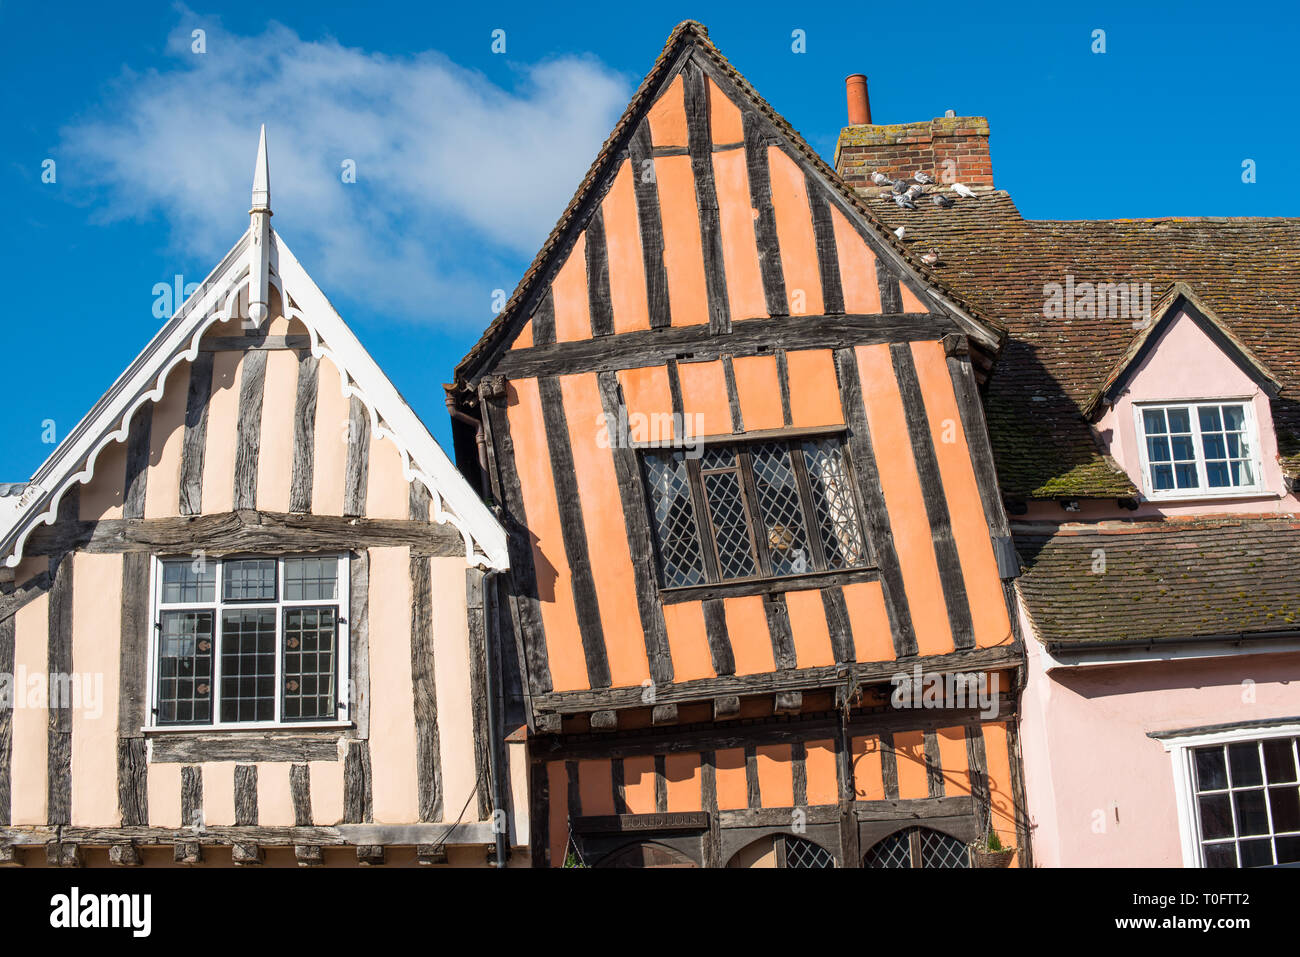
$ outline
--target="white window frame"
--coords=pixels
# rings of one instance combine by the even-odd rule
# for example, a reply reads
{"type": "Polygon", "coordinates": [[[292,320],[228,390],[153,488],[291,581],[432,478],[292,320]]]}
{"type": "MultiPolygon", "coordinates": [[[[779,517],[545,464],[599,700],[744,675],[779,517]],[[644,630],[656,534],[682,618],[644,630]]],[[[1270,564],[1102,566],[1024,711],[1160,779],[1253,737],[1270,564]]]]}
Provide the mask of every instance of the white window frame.
{"type": "Polygon", "coordinates": [[[278,555],[242,554],[209,558],[216,566],[214,599],[210,602],[192,602],[162,603],[162,564],[169,561],[195,561],[195,555],[150,556],[150,632],[147,689],[146,722],[142,730],[152,733],[201,733],[212,731],[333,728],[351,726],[350,713],[350,555],[346,553],[304,553],[278,555]],[[289,601],[284,598],[284,560],[295,558],[336,558],[338,562],[337,598],[338,618],[336,677],[338,716],[334,721],[286,721],[282,719],[283,613],[284,608],[319,606],[336,602],[317,599],[289,601]],[[276,608],[276,689],[274,701],[275,717],[272,721],[224,722],[219,720],[220,644],[221,610],[235,608],[276,608]],[[208,723],[159,724],[157,718],[157,672],[162,610],[214,610],[212,721],[208,723]],[[275,601],[222,602],[224,561],[242,559],[262,559],[276,561],[277,597],[275,601]]]}
{"type": "Polygon", "coordinates": [[[1300,736],[1300,721],[1263,727],[1248,727],[1166,738],[1160,741],[1171,757],[1184,868],[1204,868],[1201,844],[1202,840],[1199,816],[1196,806],[1195,772],[1192,761],[1192,752],[1195,748],[1243,742],[1255,742],[1279,738],[1290,738],[1300,736]]]}
{"type": "Polygon", "coordinates": [[[1193,400],[1160,400],[1133,404],[1133,421],[1140,461],[1141,475],[1144,493],[1148,500],[1155,501],[1213,499],[1267,496],[1269,492],[1264,483],[1258,422],[1255,413],[1253,397],[1230,396],[1221,398],[1193,400]],[[1250,447],[1250,463],[1255,479],[1254,485],[1217,488],[1209,487],[1198,410],[1203,407],[1218,407],[1225,405],[1241,405],[1244,409],[1244,422],[1250,447]],[[1147,410],[1189,409],[1190,414],[1198,487],[1190,489],[1155,490],[1153,481],[1143,414],[1147,410]]]}

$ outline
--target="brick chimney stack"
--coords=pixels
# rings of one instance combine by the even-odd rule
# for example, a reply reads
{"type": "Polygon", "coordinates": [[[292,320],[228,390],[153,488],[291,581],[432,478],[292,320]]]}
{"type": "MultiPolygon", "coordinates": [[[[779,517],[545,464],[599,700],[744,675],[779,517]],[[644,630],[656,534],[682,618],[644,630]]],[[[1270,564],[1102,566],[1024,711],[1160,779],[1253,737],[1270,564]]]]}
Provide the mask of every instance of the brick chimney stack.
{"type": "Polygon", "coordinates": [[[926,171],[942,184],[957,182],[970,186],[993,186],[988,122],[986,118],[948,116],[907,124],[872,125],[865,75],[855,74],[845,79],[849,124],[842,129],[836,148],[835,169],[850,185],[870,184],[869,176],[876,169],[891,177],[909,177],[918,171],[926,171]]]}

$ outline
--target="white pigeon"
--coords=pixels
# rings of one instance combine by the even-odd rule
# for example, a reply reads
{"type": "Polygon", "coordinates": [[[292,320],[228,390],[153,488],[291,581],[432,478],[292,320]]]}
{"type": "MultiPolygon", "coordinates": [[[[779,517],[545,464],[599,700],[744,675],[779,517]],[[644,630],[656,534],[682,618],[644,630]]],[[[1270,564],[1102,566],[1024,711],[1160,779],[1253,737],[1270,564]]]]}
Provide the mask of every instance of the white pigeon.
{"type": "Polygon", "coordinates": [[[906,189],[905,195],[914,200],[924,192],[924,186],[917,184],[913,184],[906,189]]]}
{"type": "Polygon", "coordinates": [[[921,256],[921,260],[928,265],[933,265],[939,260],[939,253],[935,250],[931,250],[921,256]]]}
{"type": "Polygon", "coordinates": [[[884,175],[878,170],[872,172],[871,179],[876,185],[881,186],[891,183],[890,178],[884,175]]]}
{"type": "Polygon", "coordinates": [[[899,240],[903,239],[905,232],[905,227],[901,226],[894,231],[894,234],[899,240]]]}
{"type": "Polygon", "coordinates": [[[964,198],[975,198],[975,193],[966,186],[960,183],[953,183],[952,188],[953,192],[964,198]]]}
{"type": "Polygon", "coordinates": [[[922,184],[931,184],[935,182],[933,178],[928,174],[922,171],[916,173],[914,176],[915,181],[922,184]]]}

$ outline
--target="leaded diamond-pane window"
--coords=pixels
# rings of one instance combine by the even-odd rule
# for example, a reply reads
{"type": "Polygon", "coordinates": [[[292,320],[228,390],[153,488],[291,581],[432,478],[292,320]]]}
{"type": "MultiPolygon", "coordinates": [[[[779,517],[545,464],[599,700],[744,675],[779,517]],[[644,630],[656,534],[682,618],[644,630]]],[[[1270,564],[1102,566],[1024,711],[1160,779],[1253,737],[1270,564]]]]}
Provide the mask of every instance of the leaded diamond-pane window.
{"type": "Polygon", "coordinates": [[[347,651],[345,610],[348,599],[348,573],[346,556],[324,555],[282,558],[173,559],[158,562],[153,601],[155,630],[153,682],[153,724],[161,725],[243,726],[338,720],[346,702],[347,651]]]}
{"type": "Polygon", "coordinates": [[[806,839],[792,836],[785,836],[785,860],[787,868],[812,869],[824,869],[835,868],[834,859],[829,851],[817,844],[806,839]]]}
{"type": "Polygon", "coordinates": [[[969,854],[966,845],[956,837],[925,827],[912,827],[894,833],[884,838],[868,850],[864,856],[864,866],[871,868],[966,868],[970,867],[969,854]]]}
{"type": "Polygon", "coordinates": [[[643,460],[663,587],[670,588],[714,582],[787,576],[868,566],[871,562],[863,534],[858,501],[847,450],[837,435],[816,438],[710,445],[697,458],[682,450],[649,450],[643,460]]]}

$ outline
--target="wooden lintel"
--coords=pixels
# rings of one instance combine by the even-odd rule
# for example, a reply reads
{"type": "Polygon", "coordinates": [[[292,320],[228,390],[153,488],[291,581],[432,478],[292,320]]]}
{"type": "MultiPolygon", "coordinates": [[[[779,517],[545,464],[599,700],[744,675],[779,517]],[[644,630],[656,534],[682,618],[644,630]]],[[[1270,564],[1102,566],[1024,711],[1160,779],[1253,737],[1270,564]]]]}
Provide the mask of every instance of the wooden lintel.
{"type": "Polygon", "coordinates": [[[713,698],[713,713],[715,721],[738,716],[740,709],[740,699],[738,695],[726,695],[713,698]]]}
{"type": "Polygon", "coordinates": [[[539,734],[557,734],[561,732],[562,719],[559,713],[551,712],[535,714],[534,719],[535,730],[539,734]]]}
{"type": "Polygon", "coordinates": [[[612,731],[617,730],[617,712],[613,711],[599,711],[591,713],[590,722],[593,731],[612,731]]]}
{"type": "Polygon", "coordinates": [[[53,867],[81,867],[84,863],[82,852],[80,845],[73,843],[52,842],[46,845],[46,853],[47,865],[53,867]]]}
{"type": "Polygon", "coordinates": [[[174,863],[183,864],[197,864],[202,863],[203,857],[202,846],[196,842],[180,842],[174,845],[173,858],[174,863]]]}

